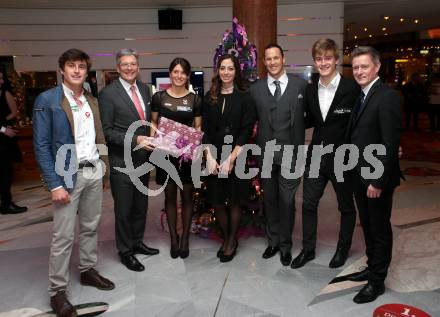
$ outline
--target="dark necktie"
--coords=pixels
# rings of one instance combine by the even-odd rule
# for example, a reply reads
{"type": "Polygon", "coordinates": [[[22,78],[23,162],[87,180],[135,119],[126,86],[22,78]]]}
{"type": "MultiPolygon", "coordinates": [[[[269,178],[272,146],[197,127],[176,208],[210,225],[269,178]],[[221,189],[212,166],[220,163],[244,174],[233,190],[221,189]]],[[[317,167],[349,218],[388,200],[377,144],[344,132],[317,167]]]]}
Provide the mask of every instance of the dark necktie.
{"type": "Polygon", "coordinates": [[[365,95],[363,91],[362,90],[359,96],[355,106],[353,110],[353,115],[355,120],[357,119],[360,113],[364,103],[365,99],[365,95]]]}
{"type": "Polygon", "coordinates": [[[274,83],[276,87],[274,94],[274,96],[277,102],[280,100],[281,96],[281,92],[280,81],[276,80],[272,83],[274,83]]]}

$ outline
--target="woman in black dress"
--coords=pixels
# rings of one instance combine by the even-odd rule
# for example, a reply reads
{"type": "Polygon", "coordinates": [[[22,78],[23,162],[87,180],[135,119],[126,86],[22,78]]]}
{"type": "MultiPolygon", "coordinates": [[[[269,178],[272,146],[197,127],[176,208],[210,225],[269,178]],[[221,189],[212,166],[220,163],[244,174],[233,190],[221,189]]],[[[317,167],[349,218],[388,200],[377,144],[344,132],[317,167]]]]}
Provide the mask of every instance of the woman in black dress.
{"type": "MultiPolygon", "coordinates": [[[[161,117],[165,117],[183,124],[194,127],[199,130],[201,129],[201,109],[202,101],[197,94],[192,93],[188,90],[189,86],[189,78],[191,70],[190,64],[186,59],[178,57],[173,60],[168,68],[172,86],[166,90],[157,92],[153,97],[151,106],[152,110],[151,123],[156,128],[161,117]]],[[[193,187],[191,176],[191,162],[179,161],[179,158],[169,157],[169,159],[175,166],[183,185],[183,190],[180,191],[182,203],[182,218],[183,230],[181,238],[177,233],[177,185],[170,177],[165,188],[165,207],[171,242],[170,254],[173,259],[179,257],[186,258],[189,254],[189,238],[193,209],[192,195],[193,187]]],[[[156,182],[160,185],[165,184],[168,174],[163,170],[156,167],[156,182]]],[[[151,129],[153,137],[156,129],[151,129]]]]}
{"type": "Polygon", "coordinates": [[[241,205],[247,201],[249,194],[250,180],[239,179],[235,173],[234,166],[238,155],[246,155],[245,151],[241,154],[241,147],[246,144],[251,136],[256,117],[254,102],[244,87],[238,62],[234,56],[227,54],[219,58],[211,87],[204,99],[203,112],[203,129],[204,133],[203,144],[213,144],[217,150],[217,158],[209,149],[205,150],[207,167],[210,173],[207,179],[206,199],[213,205],[217,219],[222,229],[224,241],[217,254],[221,262],[227,262],[232,260],[236,253],[238,241],[236,236],[239,228],[241,215],[241,205]],[[232,151],[225,159],[226,155],[221,153],[222,147],[225,143],[225,139],[227,135],[232,136],[232,151]]]}

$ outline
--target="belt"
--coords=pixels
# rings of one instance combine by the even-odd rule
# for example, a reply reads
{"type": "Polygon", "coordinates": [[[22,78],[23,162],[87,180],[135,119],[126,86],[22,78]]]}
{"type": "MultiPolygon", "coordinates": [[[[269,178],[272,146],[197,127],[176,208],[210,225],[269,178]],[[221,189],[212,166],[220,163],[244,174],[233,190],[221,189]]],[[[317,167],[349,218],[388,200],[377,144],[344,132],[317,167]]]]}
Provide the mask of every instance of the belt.
{"type": "Polygon", "coordinates": [[[86,161],[82,162],[80,162],[78,168],[81,169],[88,167],[94,167],[96,166],[96,162],[86,161]]]}

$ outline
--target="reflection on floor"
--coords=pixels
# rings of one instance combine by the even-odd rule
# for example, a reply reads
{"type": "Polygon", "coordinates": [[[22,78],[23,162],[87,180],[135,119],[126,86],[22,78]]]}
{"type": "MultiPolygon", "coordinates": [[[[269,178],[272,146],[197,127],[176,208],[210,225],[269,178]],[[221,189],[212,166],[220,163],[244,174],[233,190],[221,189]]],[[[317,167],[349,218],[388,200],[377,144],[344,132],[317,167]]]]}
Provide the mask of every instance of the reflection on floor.
{"type": "MultiPolygon", "coordinates": [[[[103,208],[103,215],[99,230],[99,271],[113,279],[117,286],[115,290],[107,292],[81,286],[77,269],[78,251],[73,254],[71,268],[71,281],[68,291],[73,304],[89,302],[108,302],[111,308],[102,316],[201,316],[312,316],[372,316],[375,307],[388,303],[403,303],[420,308],[433,316],[440,316],[440,176],[408,176],[408,180],[398,190],[395,196],[393,219],[395,241],[393,259],[386,285],[387,292],[373,303],[361,305],[353,304],[352,298],[362,285],[358,283],[345,283],[328,284],[334,277],[360,269],[365,262],[361,228],[357,225],[349,262],[341,269],[329,269],[328,263],[335,249],[339,219],[335,196],[331,187],[327,188],[319,209],[319,242],[316,259],[299,270],[282,267],[278,257],[263,261],[261,254],[266,246],[265,238],[258,237],[242,239],[236,258],[231,263],[221,264],[216,257],[218,242],[191,236],[190,255],[187,259],[171,259],[169,255],[169,240],[166,232],[162,231],[160,223],[160,210],[163,204],[163,196],[151,198],[145,242],[160,249],[160,255],[151,257],[139,256],[147,271],[139,273],[129,271],[118,262],[114,240],[114,219],[111,195],[106,191],[103,208]]],[[[23,183],[14,188],[15,201],[30,208],[28,212],[20,215],[0,215],[0,317],[30,316],[49,309],[47,294],[48,247],[51,235],[51,206],[48,195],[37,183],[23,183]]],[[[293,251],[294,256],[300,251],[301,215],[297,212],[293,251]]],[[[424,167],[440,170],[440,164],[419,162],[403,162],[403,168],[424,167]]],[[[297,210],[301,210],[301,190],[297,195],[297,210]]]]}

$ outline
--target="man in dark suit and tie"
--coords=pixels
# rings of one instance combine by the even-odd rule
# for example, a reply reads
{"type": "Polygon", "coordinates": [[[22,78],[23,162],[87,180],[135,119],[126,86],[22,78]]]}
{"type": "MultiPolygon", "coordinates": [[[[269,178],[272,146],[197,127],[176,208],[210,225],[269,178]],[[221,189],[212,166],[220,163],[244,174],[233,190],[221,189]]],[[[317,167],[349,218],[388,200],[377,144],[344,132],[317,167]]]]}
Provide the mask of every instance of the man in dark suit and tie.
{"type": "MultiPolygon", "coordinates": [[[[128,269],[135,271],[144,271],[144,267],[134,255],[138,254],[153,255],[158,254],[159,250],[146,246],[143,241],[148,203],[148,197],[137,188],[128,175],[120,170],[120,168],[127,168],[124,156],[124,150],[131,153],[131,158],[134,168],[138,167],[148,160],[148,151],[154,149],[150,143],[148,126],[143,125],[137,128],[130,143],[124,145],[124,140],[130,125],[139,120],[149,120],[151,112],[150,105],[151,97],[148,86],[136,79],[139,73],[138,53],[131,49],[122,49],[116,54],[117,68],[120,77],[101,91],[99,95],[99,102],[103,129],[109,152],[109,158],[111,170],[110,175],[111,188],[114,201],[116,245],[122,262],[128,269]],[[143,149],[132,151],[137,145],[142,145],[143,149]]],[[[147,173],[139,178],[144,186],[148,186],[149,174],[147,173]]]]}
{"type": "Polygon", "coordinates": [[[292,262],[291,268],[299,268],[315,258],[315,251],[317,236],[317,213],[318,205],[327,184],[330,180],[335,191],[338,203],[338,208],[341,213],[341,220],[338,243],[335,253],[329,264],[332,269],[344,265],[350,249],[356,220],[356,212],[354,204],[351,177],[346,174],[342,182],[336,178],[334,161],[336,149],[345,142],[348,123],[351,115],[352,109],[355,104],[360,92],[359,87],[354,80],[345,78],[340,75],[336,68],[339,58],[339,50],[335,42],[330,39],[320,39],[313,44],[312,51],[314,65],[320,76],[318,81],[308,85],[306,95],[306,104],[307,122],[314,128],[312,140],[308,150],[308,156],[303,183],[303,201],[302,210],[303,232],[303,249],[300,253],[292,262]],[[333,145],[333,150],[321,158],[317,175],[310,175],[312,149],[320,145],[324,147],[333,145]]]}
{"type": "Polygon", "coordinates": [[[256,142],[264,153],[260,156],[259,161],[261,168],[261,182],[264,193],[264,204],[267,226],[266,231],[269,245],[263,253],[263,259],[272,258],[279,250],[281,254],[280,260],[285,267],[291,263],[292,232],[294,224],[295,210],[295,194],[299,184],[302,173],[293,174],[296,166],[297,154],[302,155],[302,149],[298,150],[298,146],[303,145],[305,136],[304,113],[304,100],[306,81],[291,75],[286,74],[284,66],[285,62],[284,53],[281,47],[275,44],[270,44],[265,48],[264,62],[268,72],[267,78],[260,80],[251,87],[251,94],[255,101],[258,117],[258,130],[256,142]]]}
{"type": "Polygon", "coordinates": [[[380,80],[378,73],[381,65],[378,51],[371,47],[358,47],[351,53],[353,73],[355,79],[362,89],[361,96],[353,111],[349,127],[350,142],[359,148],[360,157],[353,176],[354,192],[366,245],[367,269],[351,276],[350,279],[358,281],[367,280],[368,282],[353,299],[355,303],[365,303],[373,301],[385,291],[384,283],[391,260],[393,235],[390,219],[391,215],[393,194],[395,189],[400,183],[400,170],[398,158],[399,145],[402,128],[402,115],[399,95],[380,80]],[[377,149],[372,151],[371,147],[377,149]]]}

